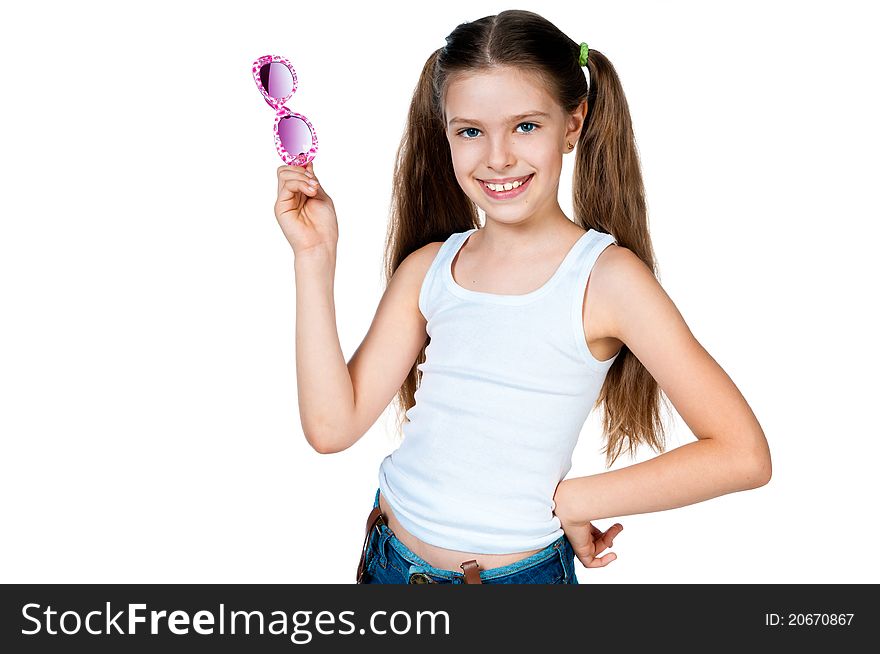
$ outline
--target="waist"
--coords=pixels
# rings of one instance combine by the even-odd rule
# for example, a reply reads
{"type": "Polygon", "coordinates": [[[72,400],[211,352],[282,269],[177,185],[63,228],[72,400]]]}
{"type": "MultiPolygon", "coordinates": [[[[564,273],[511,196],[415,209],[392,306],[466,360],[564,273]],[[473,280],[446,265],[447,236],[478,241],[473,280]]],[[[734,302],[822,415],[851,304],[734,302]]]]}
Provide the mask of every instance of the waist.
{"type": "Polygon", "coordinates": [[[387,526],[401,542],[416,554],[434,567],[450,570],[458,570],[461,563],[468,560],[475,559],[482,570],[505,566],[526,558],[542,550],[542,548],[503,554],[468,552],[439,547],[423,541],[406,530],[399,522],[382,494],[378,493],[379,506],[387,526]]]}

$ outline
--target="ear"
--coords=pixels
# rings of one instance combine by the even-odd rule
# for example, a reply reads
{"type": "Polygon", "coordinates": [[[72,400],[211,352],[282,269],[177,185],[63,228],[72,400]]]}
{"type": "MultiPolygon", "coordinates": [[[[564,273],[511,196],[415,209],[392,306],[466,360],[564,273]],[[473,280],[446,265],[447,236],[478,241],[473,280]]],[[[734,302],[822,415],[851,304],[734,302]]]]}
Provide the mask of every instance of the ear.
{"type": "Polygon", "coordinates": [[[577,142],[584,124],[588,107],[586,99],[583,100],[575,111],[569,115],[568,130],[565,135],[567,140],[571,142],[577,142]]]}

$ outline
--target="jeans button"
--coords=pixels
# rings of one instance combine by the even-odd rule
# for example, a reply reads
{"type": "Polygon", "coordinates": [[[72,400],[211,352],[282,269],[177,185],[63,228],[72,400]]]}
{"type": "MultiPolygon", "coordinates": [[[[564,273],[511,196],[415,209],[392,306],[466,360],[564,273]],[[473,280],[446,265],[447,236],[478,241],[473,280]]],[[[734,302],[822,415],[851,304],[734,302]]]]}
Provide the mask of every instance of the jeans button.
{"type": "Polygon", "coordinates": [[[431,579],[423,573],[414,573],[410,575],[409,584],[425,584],[432,583],[431,579]]]}

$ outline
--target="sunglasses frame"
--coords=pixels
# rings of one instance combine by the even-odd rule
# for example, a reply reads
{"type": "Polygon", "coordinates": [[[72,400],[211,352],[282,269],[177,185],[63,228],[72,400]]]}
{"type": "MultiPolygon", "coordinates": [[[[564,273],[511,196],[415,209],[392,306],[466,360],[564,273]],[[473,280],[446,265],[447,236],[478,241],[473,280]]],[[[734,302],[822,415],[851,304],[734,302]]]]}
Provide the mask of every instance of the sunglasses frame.
{"type": "Polygon", "coordinates": [[[276,112],[275,120],[273,125],[275,145],[278,154],[287,165],[300,166],[305,166],[315,158],[318,148],[318,139],[314,128],[310,121],[303,115],[289,109],[285,104],[293,95],[297,89],[298,78],[295,70],[288,59],[279,55],[265,55],[256,60],[252,65],[252,71],[255,82],[264,99],[276,112]],[[293,117],[302,120],[309,128],[312,138],[312,145],[308,153],[298,153],[294,156],[286,150],[282,143],[279,129],[280,121],[288,117],[293,117]],[[263,66],[272,63],[279,63],[286,66],[291,72],[293,81],[291,92],[283,98],[273,98],[264,87],[260,76],[260,72],[263,66]]]}

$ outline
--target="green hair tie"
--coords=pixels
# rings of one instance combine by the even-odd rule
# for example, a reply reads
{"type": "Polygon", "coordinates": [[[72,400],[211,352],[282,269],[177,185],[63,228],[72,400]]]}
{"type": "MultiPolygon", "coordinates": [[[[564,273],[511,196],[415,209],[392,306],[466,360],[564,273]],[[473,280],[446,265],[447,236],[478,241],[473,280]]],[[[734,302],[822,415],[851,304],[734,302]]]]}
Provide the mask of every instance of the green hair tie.
{"type": "Polygon", "coordinates": [[[579,63],[581,67],[586,66],[588,59],[589,49],[587,43],[581,41],[580,46],[580,50],[579,63]]]}

